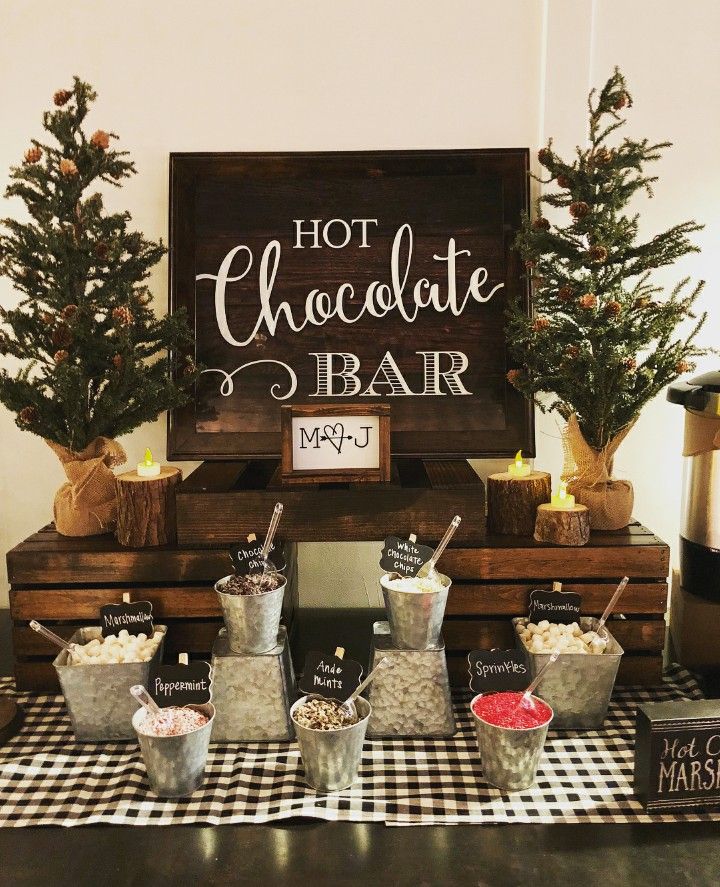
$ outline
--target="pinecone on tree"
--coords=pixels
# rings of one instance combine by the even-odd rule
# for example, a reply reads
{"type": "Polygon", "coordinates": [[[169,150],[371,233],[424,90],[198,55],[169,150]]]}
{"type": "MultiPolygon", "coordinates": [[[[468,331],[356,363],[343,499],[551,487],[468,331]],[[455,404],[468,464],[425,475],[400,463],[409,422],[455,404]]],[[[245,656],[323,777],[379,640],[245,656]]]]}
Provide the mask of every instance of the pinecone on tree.
{"type": "Polygon", "coordinates": [[[55,363],[59,365],[68,359],[69,355],[68,351],[64,349],[59,349],[61,350],[56,351],[54,355],[54,359],[55,363]]]}
{"type": "Polygon", "coordinates": [[[52,344],[57,348],[67,348],[73,343],[73,335],[71,330],[66,324],[62,323],[55,327],[51,335],[52,344]]]}
{"type": "Polygon", "coordinates": [[[579,298],[578,303],[581,309],[586,310],[591,310],[597,308],[597,296],[593,293],[586,293],[579,298]]]}
{"type": "Polygon", "coordinates": [[[583,201],[575,201],[569,205],[569,212],[574,219],[578,220],[586,217],[589,212],[590,208],[587,202],[583,201]]]}
{"type": "Polygon", "coordinates": [[[34,164],[38,162],[42,158],[43,154],[42,149],[38,146],[33,146],[27,150],[24,155],[24,162],[27,164],[34,164]]]}
{"type": "Polygon", "coordinates": [[[74,317],[78,310],[78,306],[74,304],[68,304],[63,308],[61,312],[61,316],[66,320],[70,320],[74,317]]]}
{"type": "Polygon", "coordinates": [[[102,130],[96,130],[91,137],[90,142],[93,146],[103,151],[109,149],[110,139],[109,134],[102,130]]]}
{"type": "Polygon", "coordinates": [[[61,107],[65,105],[73,95],[73,91],[62,89],[55,92],[53,96],[53,101],[56,106],[61,107]]]}
{"type": "Polygon", "coordinates": [[[128,326],[133,323],[134,317],[130,309],[126,306],[120,306],[112,309],[112,317],[115,323],[120,326],[128,326]]]}
{"type": "Polygon", "coordinates": [[[604,313],[609,317],[615,318],[619,316],[622,310],[622,306],[621,303],[615,300],[610,300],[604,307],[604,313]]]}
{"type": "Polygon", "coordinates": [[[60,159],[59,168],[61,174],[66,177],[72,177],[77,176],[79,172],[76,164],[72,159],[66,158],[60,159]]]}
{"type": "Polygon", "coordinates": [[[30,405],[22,408],[17,414],[18,424],[25,426],[31,426],[37,423],[39,416],[38,409],[34,406],[30,405]]]}

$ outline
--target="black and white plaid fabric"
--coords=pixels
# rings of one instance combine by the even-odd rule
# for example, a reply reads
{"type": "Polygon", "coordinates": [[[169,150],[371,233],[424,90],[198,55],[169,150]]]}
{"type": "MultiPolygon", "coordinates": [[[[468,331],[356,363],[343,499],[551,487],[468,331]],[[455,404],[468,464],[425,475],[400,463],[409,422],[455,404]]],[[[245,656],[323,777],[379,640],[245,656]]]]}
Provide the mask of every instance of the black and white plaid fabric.
{"type": "MultiPolygon", "coordinates": [[[[536,785],[521,793],[505,794],[485,784],[469,711],[469,694],[459,694],[455,700],[459,731],[449,740],[366,741],[359,779],[350,790],[319,796],[305,786],[296,742],[211,745],[204,786],[186,801],[161,800],[150,793],[137,743],[76,744],[61,696],[16,695],[26,714],[22,732],[0,749],[0,826],[75,825],[98,823],[142,825],[257,823],[299,817],[333,820],[385,822],[390,825],[491,823],[620,822],[684,821],[716,818],[712,814],[646,815],[632,793],[635,708],[643,702],[703,697],[695,681],[687,672],[675,669],[660,688],[621,688],[615,693],[603,731],[586,733],[549,733],[536,785]]],[[[11,679],[2,679],[0,692],[13,693],[11,679]]]]}

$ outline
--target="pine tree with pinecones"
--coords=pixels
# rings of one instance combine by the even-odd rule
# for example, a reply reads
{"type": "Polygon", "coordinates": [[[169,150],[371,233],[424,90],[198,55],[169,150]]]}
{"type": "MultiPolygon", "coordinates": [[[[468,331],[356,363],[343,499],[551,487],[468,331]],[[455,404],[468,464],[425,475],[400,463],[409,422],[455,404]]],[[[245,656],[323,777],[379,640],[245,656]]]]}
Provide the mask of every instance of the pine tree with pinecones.
{"type": "Polygon", "coordinates": [[[670,144],[627,139],[611,145],[611,137],[626,122],[621,113],[633,104],[623,76],[617,68],[599,94],[594,90],[589,95],[589,144],[565,161],[552,149],[552,141],[539,151],[538,160],[548,175],[537,180],[558,187],[539,197],[536,219],[525,218],[516,245],[532,278],[534,317],[529,319],[518,304],[510,308],[508,338],[516,367],[507,374],[510,382],[527,396],[553,395],[538,402],[541,409],[556,409],[565,418],[577,424],[588,446],[596,451],[605,451],[632,426],[643,406],[680,374],[693,370],[692,360],[709,352],[693,343],[706,317],[695,317],[692,309],[704,283],[688,288],[688,279],[681,281],[668,295],[651,281],[652,272],[698,250],[689,237],[703,227],[692,221],[682,222],[644,242],[639,239],[638,215],[628,213],[628,204],[639,191],[651,196],[656,177],[646,175],[644,165],[656,161],[670,144]],[[542,215],[543,203],[567,215],[553,223],[542,215]],[[696,321],[687,335],[679,335],[676,327],[688,317],[696,321]]]}
{"type": "Polygon", "coordinates": [[[129,212],[108,213],[97,187],[103,183],[117,187],[137,171],[127,152],[110,148],[117,135],[99,129],[89,136],[81,128],[96,94],[90,85],[75,77],[72,90],[59,90],[53,97],[56,109],[43,114],[43,125],[53,143],[33,139],[20,166],[12,167],[6,197],[24,200],[30,220],[5,219],[0,237],[0,273],[7,275],[22,296],[16,309],[0,309],[0,353],[14,358],[15,367],[0,369],[0,401],[16,414],[17,425],[75,454],[91,446],[97,438],[113,438],[157,417],[161,411],[185,404],[198,373],[191,359],[181,354],[193,341],[184,316],[178,315],[157,318],[149,305],[151,296],[145,280],[166,249],[130,228],[129,212]]]}

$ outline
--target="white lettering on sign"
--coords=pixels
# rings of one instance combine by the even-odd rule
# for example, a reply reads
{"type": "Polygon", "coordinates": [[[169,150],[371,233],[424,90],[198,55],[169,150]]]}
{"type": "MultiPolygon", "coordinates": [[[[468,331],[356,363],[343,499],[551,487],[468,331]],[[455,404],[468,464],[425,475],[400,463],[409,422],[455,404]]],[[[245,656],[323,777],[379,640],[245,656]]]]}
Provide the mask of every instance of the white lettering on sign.
{"type": "Polygon", "coordinates": [[[378,468],[380,464],[379,437],[379,416],[352,416],[339,414],[334,416],[312,417],[292,417],[292,463],[294,471],[333,469],[359,469],[378,468]]]}
{"type": "MultiPolygon", "coordinates": [[[[249,247],[240,243],[227,252],[216,273],[199,273],[195,280],[214,280],[214,306],[218,331],[225,342],[240,349],[249,346],[259,337],[275,337],[279,329],[299,333],[309,326],[321,327],[334,317],[350,326],[368,315],[379,320],[394,312],[411,325],[425,309],[458,317],[472,304],[486,304],[505,284],[501,282],[487,289],[489,273],[483,265],[474,268],[463,287],[458,286],[457,257],[471,255],[470,250],[457,248],[455,237],[448,237],[446,253],[433,253],[443,283],[423,278],[411,282],[414,237],[411,225],[406,223],[397,228],[390,251],[389,282],[372,281],[362,294],[349,282],[341,283],[333,294],[318,288],[311,289],[299,304],[282,300],[273,305],[273,291],[280,267],[282,248],[277,238],[269,241],[262,251],[257,268],[258,311],[244,329],[231,328],[227,310],[228,287],[247,278],[253,268],[255,257],[249,247]]],[[[412,391],[394,355],[388,350],[361,382],[359,357],[349,352],[310,352],[317,359],[317,385],[312,397],[352,397],[465,396],[471,394],[460,378],[468,368],[468,357],[461,351],[415,351],[423,361],[423,390],[412,391]]],[[[378,218],[350,219],[293,219],[293,249],[371,249],[370,226],[378,226],[378,218]]],[[[273,383],[270,392],[275,401],[291,398],[297,389],[297,373],[291,365],[279,360],[252,360],[231,370],[209,367],[202,372],[221,375],[219,394],[226,396],[233,394],[235,374],[263,363],[275,364],[287,374],[286,384],[273,383]]]]}

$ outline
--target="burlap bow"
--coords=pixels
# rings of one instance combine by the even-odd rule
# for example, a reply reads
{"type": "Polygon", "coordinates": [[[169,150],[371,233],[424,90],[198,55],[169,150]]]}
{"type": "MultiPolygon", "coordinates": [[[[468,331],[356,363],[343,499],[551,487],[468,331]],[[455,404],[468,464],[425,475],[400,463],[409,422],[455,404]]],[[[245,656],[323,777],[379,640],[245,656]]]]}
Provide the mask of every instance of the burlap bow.
{"type": "Polygon", "coordinates": [[[588,507],[590,514],[590,524],[592,529],[620,529],[627,526],[631,518],[634,501],[633,487],[629,481],[614,479],[612,475],[614,455],[634,424],[630,423],[613,437],[603,449],[599,450],[589,445],[582,434],[577,417],[573,414],[569,418],[563,434],[565,461],[562,477],[568,484],[568,489],[575,497],[577,502],[588,507]]]}
{"type": "Polygon", "coordinates": [[[66,536],[90,536],[114,531],[117,514],[117,505],[115,477],[111,469],[126,462],[126,453],[120,444],[110,438],[98,437],[79,453],[46,439],[48,445],[58,457],[63,465],[68,481],[57,491],[54,502],[54,519],[57,531],[66,536]]]}

